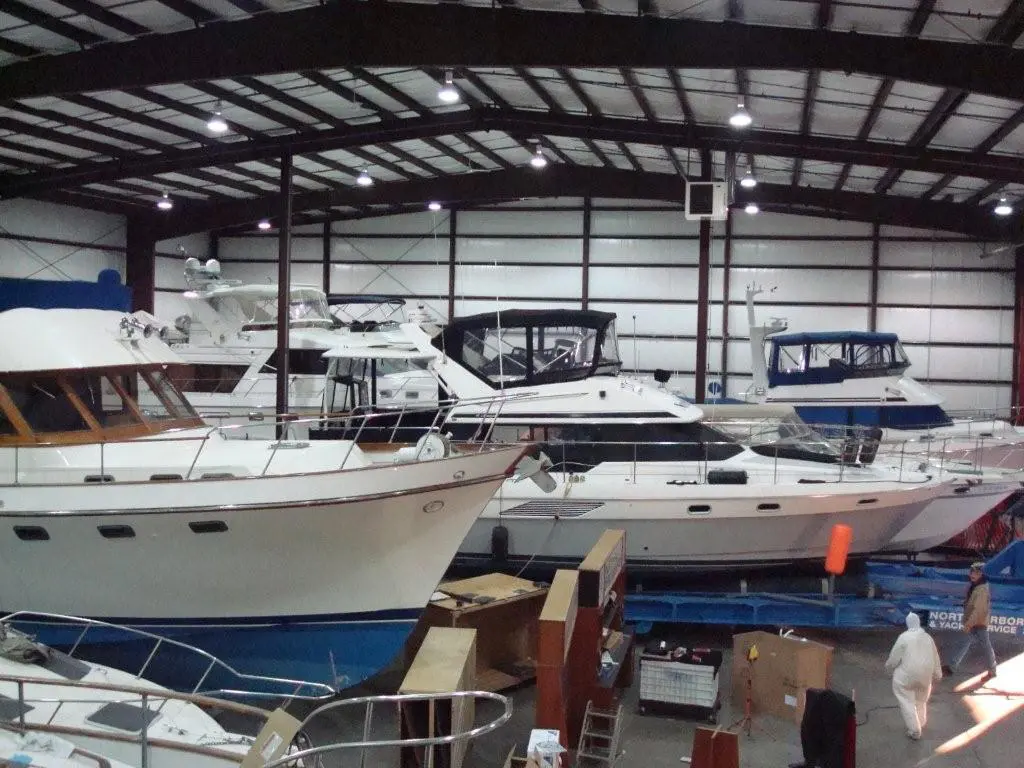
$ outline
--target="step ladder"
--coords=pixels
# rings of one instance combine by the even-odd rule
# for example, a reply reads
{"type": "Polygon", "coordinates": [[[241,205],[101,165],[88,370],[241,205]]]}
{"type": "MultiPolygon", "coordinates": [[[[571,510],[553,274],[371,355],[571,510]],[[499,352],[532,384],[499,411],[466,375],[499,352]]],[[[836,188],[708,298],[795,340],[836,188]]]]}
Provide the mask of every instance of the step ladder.
{"type": "Polygon", "coordinates": [[[586,768],[590,766],[603,766],[610,768],[615,765],[620,754],[619,746],[622,723],[622,705],[614,711],[601,710],[594,707],[592,702],[588,702],[582,724],[576,756],[576,768],[586,768]]]}

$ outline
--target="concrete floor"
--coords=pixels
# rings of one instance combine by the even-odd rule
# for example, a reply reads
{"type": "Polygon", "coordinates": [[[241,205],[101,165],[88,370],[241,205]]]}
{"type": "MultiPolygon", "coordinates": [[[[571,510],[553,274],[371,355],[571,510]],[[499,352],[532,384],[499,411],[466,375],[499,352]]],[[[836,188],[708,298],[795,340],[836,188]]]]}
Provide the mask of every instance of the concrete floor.
{"type": "MultiPolygon", "coordinates": [[[[927,725],[921,742],[908,739],[882,664],[898,632],[805,633],[835,647],[832,688],[856,697],[859,724],[857,764],[862,768],[926,765],[930,768],[1005,768],[1024,765],[1019,739],[1024,720],[1024,646],[1019,639],[992,638],[1000,664],[1000,676],[980,687],[970,681],[985,670],[980,655],[969,658],[958,675],[939,684],[933,692],[927,725]]],[[[637,690],[635,686],[625,697],[623,749],[617,768],[651,768],[686,765],[679,758],[689,756],[696,722],[636,713],[637,690]]],[[[740,734],[740,765],[749,768],[783,768],[801,759],[798,725],[774,717],[757,715],[752,735],[740,734]]],[[[475,742],[467,764],[468,768],[500,768],[512,746],[523,750],[533,723],[534,686],[530,685],[511,692],[515,710],[508,724],[475,742]]],[[[351,711],[314,722],[308,730],[316,743],[359,736],[362,725],[362,712],[351,711]]],[[[697,647],[731,648],[731,633],[700,628],[688,634],[671,634],[697,647]]],[[[720,685],[724,700],[719,722],[725,727],[742,717],[742,705],[735,708],[729,700],[731,653],[727,653],[720,685]]],[[[382,674],[350,695],[393,692],[402,677],[399,669],[382,674]]],[[[365,766],[397,766],[393,750],[378,750],[366,758],[365,766]]],[[[382,713],[374,730],[375,738],[394,734],[393,714],[382,713]]],[[[327,757],[325,766],[360,766],[356,752],[327,757]]],[[[944,659],[961,638],[955,634],[936,635],[944,659]]],[[[495,714],[495,707],[478,707],[478,723],[495,714]]]]}

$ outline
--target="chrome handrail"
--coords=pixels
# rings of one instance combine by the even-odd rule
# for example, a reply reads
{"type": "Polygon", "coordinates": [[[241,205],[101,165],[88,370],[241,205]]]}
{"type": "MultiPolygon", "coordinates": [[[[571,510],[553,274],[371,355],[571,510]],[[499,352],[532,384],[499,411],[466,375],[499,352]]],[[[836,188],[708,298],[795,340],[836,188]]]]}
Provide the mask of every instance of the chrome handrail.
{"type": "MultiPolygon", "coordinates": [[[[192,689],[191,694],[199,694],[201,687],[213,669],[223,670],[242,683],[280,686],[281,691],[275,696],[291,699],[317,699],[336,695],[337,689],[323,683],[242,673],[212,654],[200,648],[181,641],[155,634],[139,628],[116,624],[100,620],[56,613],[23,610],[6,614],[0,621],[3,625],[57,623],[73,627],[78,624],[84,627],[67,655],[74,657],[88,630],[99,628],[118,631],[130,636],[154,641],[154,648],[138,671],[126,673],[143,680],[143,674],[160,648],[164,645],[175,647],[203,660],[207,663],[202,675],[192,689]],[[299,695],[305,687],[313,693],[309,695],[299,695]],[[295,689],[291,694],[283,694],[284,688],[295,689]]],[[[254,689],[248,695],[258,695],[254,689]]]]}
{"type": "Polygon", "coordinates": [[[305,730],[309,723],[328,712],[344,707],[365,705],[370,714],[364,718],[363,741],[338,742],[296,751],[265,763],[264,768],[279,768],[286,765],[292,765],[299,760],[341,750],[352,749],[364,750],[388,747],[427,747],[429,752],[425,765],[433,765],[433,748],[465,741],[470,741],[495,730],[508,721],[512,714],[512,703],[510,698],[488,691],[458,691],[443,693],[395,694],[357,697],[328,703],[312,711],[301,723],[300,730],[305,730]],[[415,738],[370,740],[369,733],[374,705],[395,703],[398,708],[404,703],[417,702],[427,702],[433,706],[439,701],[470,698],[500,702],[504,706],[501,714],[483,725],[468,730],[447,735],[415,738]]]}

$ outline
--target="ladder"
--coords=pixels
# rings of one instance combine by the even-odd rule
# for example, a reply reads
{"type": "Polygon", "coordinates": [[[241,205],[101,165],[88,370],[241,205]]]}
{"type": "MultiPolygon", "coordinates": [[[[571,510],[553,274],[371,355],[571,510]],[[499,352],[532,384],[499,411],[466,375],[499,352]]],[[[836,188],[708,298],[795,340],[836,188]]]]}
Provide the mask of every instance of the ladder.
{"type": "Polygon", "coordinates": [[[581,729],[576,758],[576,767],[601,766],[612,768],[620,755],[619,745],[622,723],[622,708],[620,704],[615,711],[608,711],[595,708],[592,701],[588,701],[581,729]]]}

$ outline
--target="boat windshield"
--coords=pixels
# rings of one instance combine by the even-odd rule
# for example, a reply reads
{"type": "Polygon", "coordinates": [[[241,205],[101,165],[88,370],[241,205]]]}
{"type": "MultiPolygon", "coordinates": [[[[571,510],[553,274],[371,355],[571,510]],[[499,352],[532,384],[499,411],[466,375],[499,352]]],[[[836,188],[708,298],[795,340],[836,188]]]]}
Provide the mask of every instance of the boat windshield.
{"type": "MultiPolygon", "coordinates": [[[[242,285],[216,291],[205,297],[211,307],[228,325],[237,324],[244,330],[269,330],[277,327],[278,307],[276,290],[266,286],[258,286],[254,290],[242,285]]],[[[289,328],[335,327],[339,324],[330,313],[325,294],[316,288],[291,288],[289,304],[289,328]]]]}
{"type": "Polygon", "coordinates": [[[577,326],[499,327],[467,330],[462,337],[461,358],[467,366],[494,386],[511,386],[579,379],[595,373],[618,371],[620,364],[616,337],[613,323],[606,330],[577,326]]]}
{"type": "Polygon", "coordinates": [[[48,440],[58,435],[78,434],[77,440],[116,435],[147,434],[172,426],[190,426],[200,422],[197,415],[162,369],[153,368],[130,371],[47,372],[4,375],[0,380],[0,403],[3,407],[0,417],[0,438],[48,440]]]}
{"type": "Polygon", "coordinates": [[[866,333],[820,333],[816,334],[788,334],[770,340],[769,364],[769,385],[837,383],[849,379],[902,374],[911,364],[896,334],[866,333]]]}
{"type": "Polygon", "coordinates": [[[840,455],[837,444],[823,436],[797,416],[772,416],[754,419],[739,418],[711,422],[716,428],[763,455],[771,455],[830,463],[838,460],[840,455]]]}

